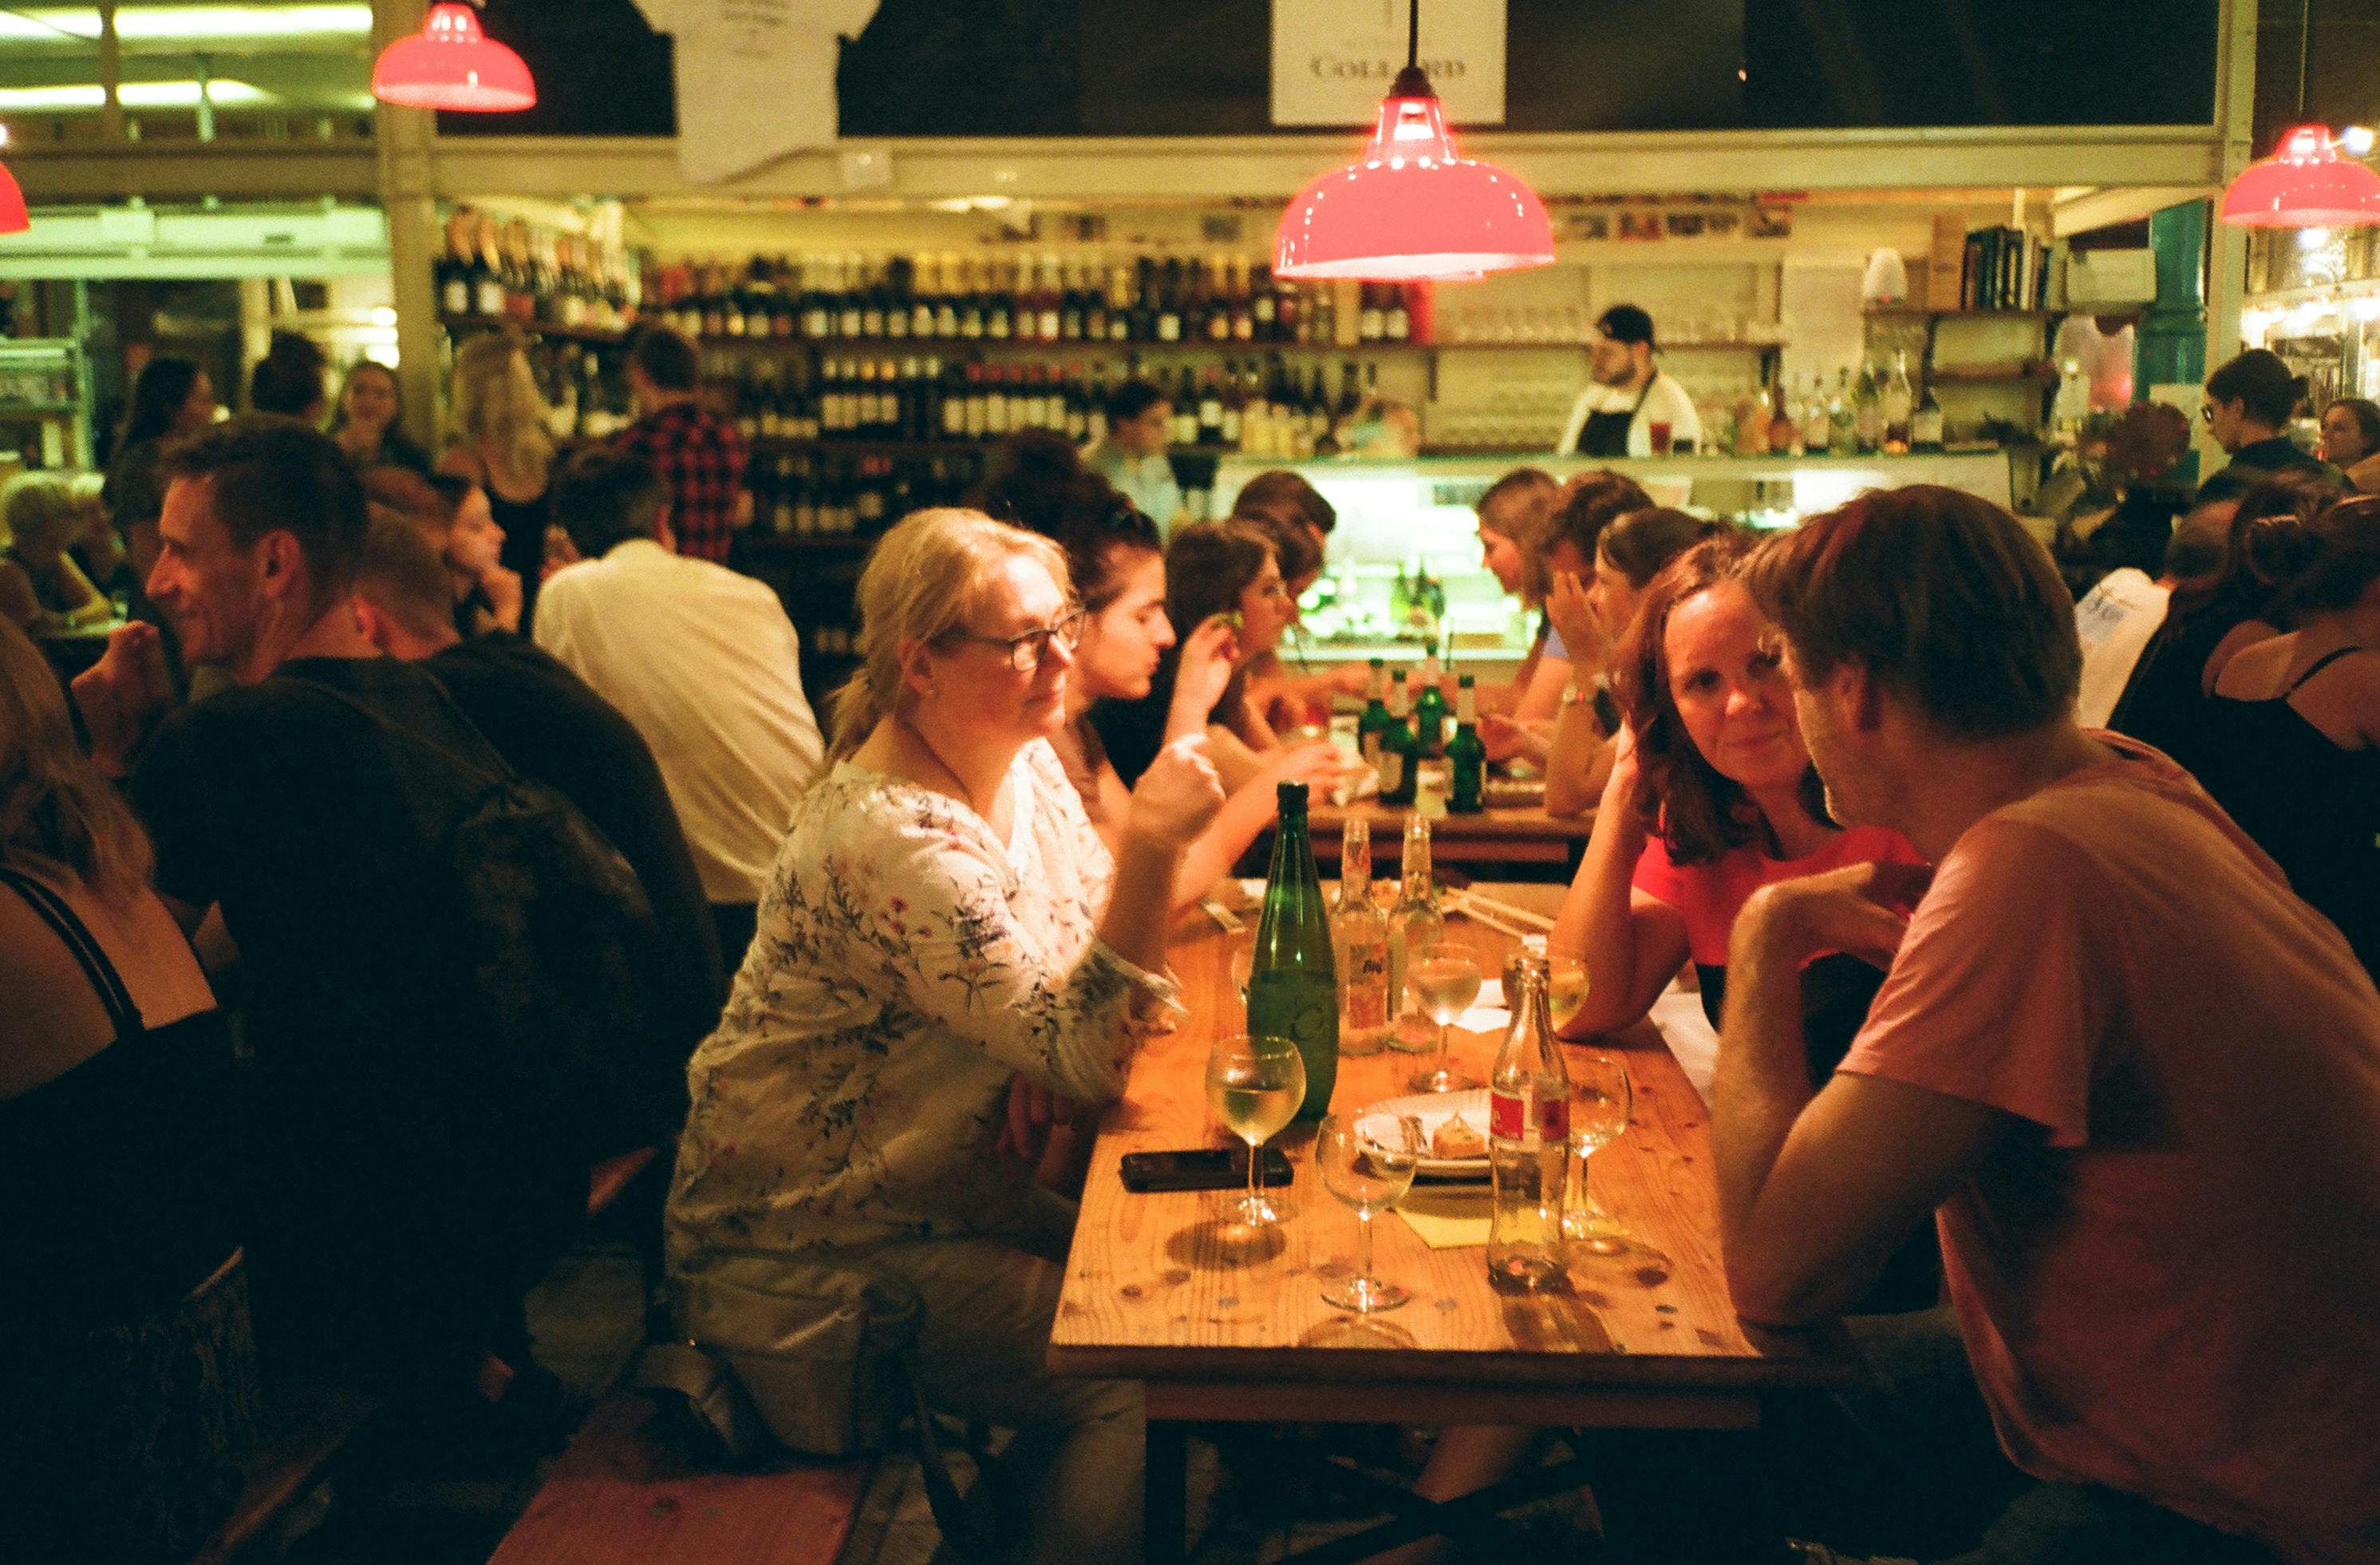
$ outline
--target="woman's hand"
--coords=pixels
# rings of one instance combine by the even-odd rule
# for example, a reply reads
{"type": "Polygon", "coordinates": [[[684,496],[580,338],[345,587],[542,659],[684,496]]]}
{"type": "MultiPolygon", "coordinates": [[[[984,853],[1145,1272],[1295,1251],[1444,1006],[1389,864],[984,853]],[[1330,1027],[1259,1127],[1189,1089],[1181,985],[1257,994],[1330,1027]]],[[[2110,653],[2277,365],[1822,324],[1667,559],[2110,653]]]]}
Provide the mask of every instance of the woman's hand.
{"type": "Polygon", "coordinates": [[[1311,740],[1290,746],[1274,757],[1258,775],[1258,782],[1269,787],[1282,782],[1304,782],[1312,794],[1329,791],[1351,765],[1337,745],[1328,740],[1311,740]]]}
{"type": "Polygon", "coordinates": [[[1053,1124],[1064,1122],[1068,1117],[1064,1102],[1046,1088],[1038,1086],[1021,1074],[1012,1075],[998,1145],[1001,1150],[1028,1164],[1038,1164],[1053,1124]]]}
{"type": "Polygon", "coordinates": [[[520,625],[524,601],[524,588],[519,574],[500,564],[492,564],[479,577],[479,584],[489,603],[492,615],[497,627],[506,632],[517,633],[520,625]]]}
{"type": "Polygon", "coordinates": [[[1607,666],[1612,649],[1611,641],[1588,599],[1585,586],[1576,573],[1554,573],[1544,610],[1563,644],[1574,669],[1592,672],[1607,666]]]}
{"type": "Polygon", "coordinates": [[[1526,734],[1522,724],[1510,717],[1491,712],[1482,712],[1477,718],[1475,729],[1484,745],[1488,759],[1493,764],[1509,760],[1524,752],[1526,734]]]}
{"type": "Polygon", "coordinates": [[[1227,617],[1219,613],[1204,621],[1181,643],[1172,707],[1169,715],[1169,733],[1176,736],[1203,730],[1208,714],[1220,700],[1232,675],[1238,650],[1235,628],[1227,617]]]}
{"type": "Polygon", "coordinates": [[[1172,740],[1162,748],[1132,792],[1129,831],[1178,852],[1205,831],[1222,805],[1225,795],[1202,733],[1172,740]]]}

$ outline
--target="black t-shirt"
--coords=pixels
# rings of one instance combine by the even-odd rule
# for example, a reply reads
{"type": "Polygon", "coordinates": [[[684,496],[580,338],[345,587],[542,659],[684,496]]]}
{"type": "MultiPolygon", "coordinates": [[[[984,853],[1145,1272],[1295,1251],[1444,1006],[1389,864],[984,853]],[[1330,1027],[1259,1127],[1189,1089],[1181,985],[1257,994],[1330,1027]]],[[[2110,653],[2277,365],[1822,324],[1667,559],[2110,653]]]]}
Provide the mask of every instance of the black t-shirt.
{"type": "Polygon", "coordinates": [[[443,837],[480,783],[369,714],[469,758],[486,752],[431,673],[394,660],[295,661],[258,685],[224,690],[169,717],[142,758],[128,790],[155,843],[159,891],[197,908],[217,904],[241,957],[237,987],[255,1063],[259,1132],[250,1254],[261,1347],[314,1372],[412,1377],[431,1367],[467,1367],[479,1351],[518,1335],[520,1296],[583,1212],[586,1171],[558,1158],[565,1129],[542,1117],[534,1076],[493,1049],[461,929],[443,837]]]}
{"type": "Polygon", "coordinates": [[[520,774],[563,793],[618,849],[639,877],[665,942],[662,965],[673,987],[661,1001],[666,1031],[653,1042],[668,1059],[667,1077],[678,1095],[684,1091],[684,1066],[696,1046],[719,1021],[725,988],[716,928],[683,831],[650,750],[638,730],[558,660],[518,636],[496,631],[444,649],[421,664],[435,675],[488,740],[520,774]]]}

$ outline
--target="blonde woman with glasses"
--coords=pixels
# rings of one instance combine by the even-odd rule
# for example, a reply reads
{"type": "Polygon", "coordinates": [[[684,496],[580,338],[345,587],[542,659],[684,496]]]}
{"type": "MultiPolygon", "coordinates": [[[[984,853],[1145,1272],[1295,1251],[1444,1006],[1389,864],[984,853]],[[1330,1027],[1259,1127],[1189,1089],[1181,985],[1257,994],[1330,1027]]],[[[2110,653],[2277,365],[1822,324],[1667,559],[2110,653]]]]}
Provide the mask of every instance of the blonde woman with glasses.
{"type": "Polygon", "coordinates": [[[438,463],[438,470],[481,487],[504,538],[498,562],[522,580],[525,601],[521,629],[526,634],[544,562],[551,479],[557,454],[547,430],[549,413],[519,338],[492,332],[469,340],[456,354],[452,384],[453,441],[438,463]]]}
{"type": "Polygon", "coordinates": [[[1086,618],[1056,544],[973,512],[942,508],[913,514],[878,542],[859,583],[861,669],[837,697],[830,770],[803,796],[758,911],[758,932],[719,1028],[697,1051],[669,1211],[671,1265],[686,1334],[715,1348],[764,1347],[807,1322],[721,1301],[779,1299],[821,1265],[905,1282],[925,1307],[919,1365],[925,1397],[939,1409],[1018,1430],[1008,1456],[1031,1499],[1031,1559],[1069,1563],[1137,1557],[1143,1423],[1136,1386],[1052,1377],[1043,1365],[1075,1211],[1035,1182],[1035,1130],[1051,1097],[1101,1103],[1120,1093],[1141,1017],[1174,998],[1163,966],[1172,888],[1183,852],[1213,820],[1223,796],[1199,735],[1171,743],[1132,792],[1120,852],[1105,847],[1053,751],[1086,618]]]}

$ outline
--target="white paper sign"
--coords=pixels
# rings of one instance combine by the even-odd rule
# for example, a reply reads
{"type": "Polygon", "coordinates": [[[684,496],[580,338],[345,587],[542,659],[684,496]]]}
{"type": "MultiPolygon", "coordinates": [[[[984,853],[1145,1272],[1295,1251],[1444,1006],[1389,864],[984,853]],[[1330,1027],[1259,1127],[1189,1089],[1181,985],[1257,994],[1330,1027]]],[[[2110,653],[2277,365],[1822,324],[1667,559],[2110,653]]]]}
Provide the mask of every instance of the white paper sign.
{"type": "MultiPolygon", "coordinates": [[[[1368,126],[1408,55],[1408,6],[1416,0],[1272,0],[1271,121],[1278,126],[1368,126]]],[[[1421,6],[1419,58],[1442,101],[1451,127],[1500,125],[1505,118],[1506,0],[1439,0],[1421,6]]]]}
{"type": "Polygon", "coordinates": [[[689,180],[712,184],[749,172],[792,152],[834,144],[839,127],[835,79],[841,38],[856,36],[873,17],[879,0],[636,0],[650,25],[674,37],[679,152],[682,170],[689,180]]]}

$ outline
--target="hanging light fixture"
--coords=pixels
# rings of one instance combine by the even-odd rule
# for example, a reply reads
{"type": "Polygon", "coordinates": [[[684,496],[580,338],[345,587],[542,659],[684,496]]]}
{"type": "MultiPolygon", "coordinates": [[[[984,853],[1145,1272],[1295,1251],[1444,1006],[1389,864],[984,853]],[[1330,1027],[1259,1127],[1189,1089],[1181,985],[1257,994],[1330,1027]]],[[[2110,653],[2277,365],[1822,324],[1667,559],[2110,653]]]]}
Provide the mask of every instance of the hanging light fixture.
{"type": "Polygon", "coordinates": [[[1277,228],[1274,273],[1282,276],[1382,281],[1469,280],[1492,273],[1551,264],[1555,258],[1551,225],[1539,199],[1524,180],[1498,165],[1459,157],[1445,123],[1443,107],[1418,62],[1418,0],[1409,0],[1409,57],[1379,108],[1374,138],[1359,161],[1317,177],[1289,204],[1277,228]]]}
{"type": "MultiPolygon", "coordinates": [[[[2380,224],[2380,173],[2339,152],[2326,126],[2302,123],[2285,132],[2273,156],[2251,164],[2228,187],[2219,211],[2222,221],[2235,225],[2277,227],[2350,226],[2380,224]]],[[[2298,115],[2306,116],[2312,0],[2302,0],[2301,12],[2298,115]]]]}
{"type": "MultiPolygon", "coordinates": [[[[20,187],[5,164],[0,164],[0,235],[23,232],[30,228],[30,216],[20,187]]],[[[7,134],[5,126],[0,126],[0,147],[6,145],[7,134]]]]}
{"type": "Polygon", "coordinates": [[[408,107],[478,112],[520,111],[536,103],[536,89],[527,66],[514,50],[485,36],[471,7],[455,0],[441,0],[431,7],[419,33],[398,40],[382,52],[373,68],[372,91],[382,101],[408,107]]]}

